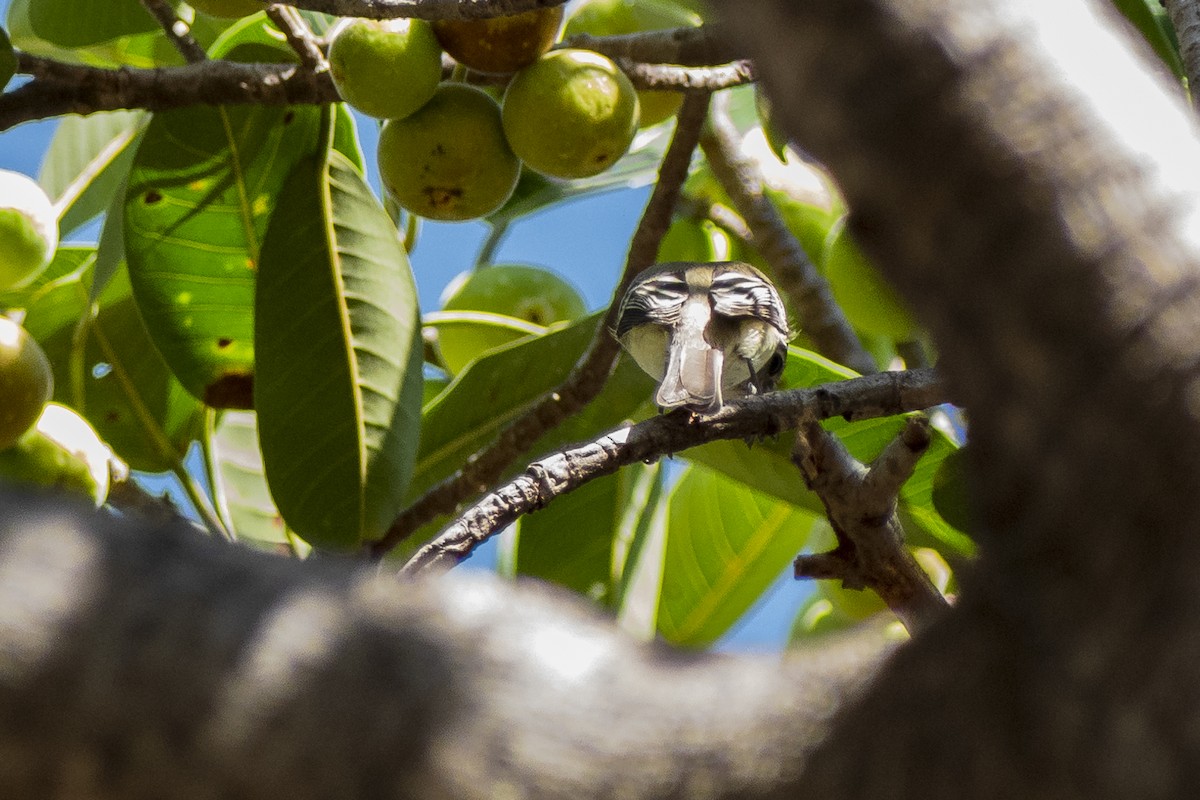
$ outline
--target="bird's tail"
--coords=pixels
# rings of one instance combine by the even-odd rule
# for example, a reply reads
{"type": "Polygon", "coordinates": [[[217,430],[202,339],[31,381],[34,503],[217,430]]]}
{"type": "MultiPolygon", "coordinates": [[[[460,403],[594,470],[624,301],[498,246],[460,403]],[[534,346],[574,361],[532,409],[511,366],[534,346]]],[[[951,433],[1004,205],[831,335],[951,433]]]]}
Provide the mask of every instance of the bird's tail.
{"type": "Polygon", "coordinates": [[[706,299],[699,302],[686,302],[678,326],[671,337],[666,371],[656,394],[656,405],[664,409],[686,406],[697,410],[708,411],[719,409],[723,401],[721,392],[724,352],[709,345],[704,336],[710,313],[706,299]]]}

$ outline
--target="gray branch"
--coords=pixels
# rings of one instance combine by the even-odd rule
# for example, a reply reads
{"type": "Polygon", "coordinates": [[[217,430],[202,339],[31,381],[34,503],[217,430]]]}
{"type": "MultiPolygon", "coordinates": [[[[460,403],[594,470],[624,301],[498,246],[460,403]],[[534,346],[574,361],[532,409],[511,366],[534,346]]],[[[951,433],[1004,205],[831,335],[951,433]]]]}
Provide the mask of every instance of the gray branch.
{"type": "Polygon", "coordinates": [[[1163,0],[1163,5],[1166,9],[1176,32],[1193,105],[1200,111],[1200,5],[1194,0],[1163,0]]]}

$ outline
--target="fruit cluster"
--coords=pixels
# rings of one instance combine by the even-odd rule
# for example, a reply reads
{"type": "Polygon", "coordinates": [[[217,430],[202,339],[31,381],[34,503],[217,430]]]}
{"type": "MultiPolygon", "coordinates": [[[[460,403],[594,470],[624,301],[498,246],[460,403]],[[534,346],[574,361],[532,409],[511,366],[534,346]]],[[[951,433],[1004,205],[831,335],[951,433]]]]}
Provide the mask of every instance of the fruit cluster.
{"type": "MultiPolygon", "coordinates": [[[[90,425],[74,410],[50,401],[54,387],[52,366],[41,346],[17,321],[0,315],[0,479],[55,487],[83,493],[99,504],[108,493],[110,452],[90,425]]],[[[53,258],[58,244],[57,213],[39,185],[23,174],[0,169],[0,293],[24,287],[43,273],[53,258]]]]}
{"type": "MultiPolygon", "coordinates": [[[[547,176],[566,180],[593,176],[609,168],[628,150],[638,127],[664,121],[676,112],[681,98],[674,92],[639,93],[612,60],[595,52],[576,49],[551,50],[563,23],[562,5],[499,18],[471,20],[344,20],[332,33],[329,55],[332,79],[344,100],[359,111],[384,120],[377,151],[382,184],[401,207],[421,217],[449,221],[474,219],[499,210],[515,189],[522,164],[547,176]],[[510,76],[499,103],[491,91],[461,82],[442,80],[442,50],[464,68],[483,74],[510,76]]],[[[636,6],[623,0],[590,0],[567,22],[567,33],[608,34],[700,23],[695,15],[672,6],[641,0],[636,6]]]]}

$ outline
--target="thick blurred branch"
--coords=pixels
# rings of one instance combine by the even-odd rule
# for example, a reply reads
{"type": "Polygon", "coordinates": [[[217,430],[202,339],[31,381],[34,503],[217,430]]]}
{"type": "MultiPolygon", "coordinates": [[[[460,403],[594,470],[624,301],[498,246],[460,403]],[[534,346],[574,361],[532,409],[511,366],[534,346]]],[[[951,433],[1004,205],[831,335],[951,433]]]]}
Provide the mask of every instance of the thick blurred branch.
{"type": "Polygon", "coordinates": [[[1200,4],[1195,0],[1162,0],[1175,30],[1192,100],[1193,107],[1200,111],[1200,4]]]}

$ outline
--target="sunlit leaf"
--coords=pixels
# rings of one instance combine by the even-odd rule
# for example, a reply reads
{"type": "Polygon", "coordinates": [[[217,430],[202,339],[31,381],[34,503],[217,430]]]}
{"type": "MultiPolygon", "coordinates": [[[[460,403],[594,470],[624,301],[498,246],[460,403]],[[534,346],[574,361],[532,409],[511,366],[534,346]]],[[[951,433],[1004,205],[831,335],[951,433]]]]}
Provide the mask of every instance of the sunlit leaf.
{"type": "Polygon", "coordinates": [[[273,502],[266,481],[259,445],[255,413],[246,411],[227,411],[222,413],[214,431],[211,452],[215,467],[213,476],[214,492],[223,517],[231,521],[237,537],[278,544],[289,544],[284,522],[273,502]]]}
{"type": "Polygon", "coordinates": [[[692,467],[684,474],[671,495],[661,593],[658,608],[658,628],[663,637],[676,644],[699,646],[710,644],[731,627],[796,556],[821,514],[786,503],[701,467],[692,467]]]}
{"type": "Polygon", "coordinates": [[[44,40],[63,47],[79,47],[100,43],[123,36],[159,31],[159,24],[138,0],[31,0],[28,11],[30,23],[35,34],[44,40]]]}
{"type": "Polygon", "coordinates": [[[346,548],[380,536],[398,512],[412,473],[419,429],[423,362],[415,284],[396,230],[356,167],[334,150],[327,159],[315,157],[299,164],[288,181],[265,240],[257,295],[255,341],[259,356],[255,395],[261,447],[272,496],[288,525],[313,546],[346,548]]]}
{"type": "Polygon", "coordinates": [[[316,151],[321,110],[317,106],[279,107],[246,106],[225,108],[192,107],[155,115],[143,138],[130,173],[125,206],[125,247],[137,303],[159,350],[187,390],[214,407],[250,408],[253,370],[253,311],[255,278],[262,238],[292,166],[316,151]]]}

